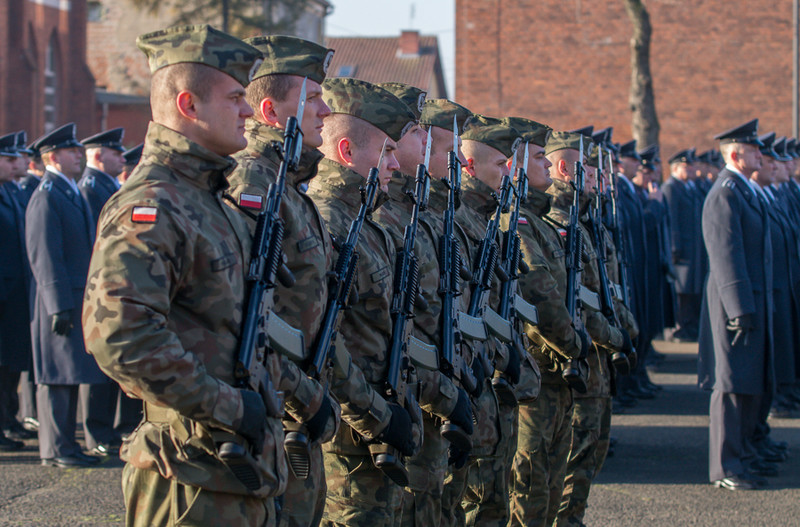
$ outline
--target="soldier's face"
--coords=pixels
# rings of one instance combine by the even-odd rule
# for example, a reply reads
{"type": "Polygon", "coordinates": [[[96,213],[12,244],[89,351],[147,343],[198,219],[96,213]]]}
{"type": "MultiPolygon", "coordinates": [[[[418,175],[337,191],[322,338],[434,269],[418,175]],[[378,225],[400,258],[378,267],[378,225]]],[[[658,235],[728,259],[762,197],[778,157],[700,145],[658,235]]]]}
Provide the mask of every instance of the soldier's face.
{"type": "Polygon", "coordinates": [[[206,100],[194,99],[194,105],[196,113],[194,124],[197,128],[196,142],[215,153],[222,156],[228,156],[244,148],[247,144],[244,137],[245,123],[246,119],[255,113],[245,100],[245,89],[232,77],[224,73],[214,71],[214,82],[206,100]]]}
{"type": "Polygon", "coordinates": [[[381,164],[379,171],[379,183],[381,190],[386,191],[393,172],[400,169],[396,156],[397,144],[383,133],[376,132],[369,135],[369,140],[364,146],[355,146],[352,150],[351,165],[351,169],[365,177],[367,177],[371,168],[375,167],[378,162],[384,142],[387,139],[381,164]]]}
{"type": "Polygon", "coordinates": [[[400,167],[400,171],[406,174],[412,175],[416,174],[417,165],[423,164],[427,137],[427,133],[418,125],[414,125],[397,143],[396,158],[400,167]]]}
{"type": "Polygon", "coordinates": [[[13,170],[15,163],[16,158],[5,156],[0,155],[0,183],[3,183],[9,181],[13,178],[13,170]]]}
{"type": "Polygon", "coordinates": [[[77,147],[63,148],[52,151],[52,163],[56,169],[66,176],[78,180],[82,172],[82,149],[77,147]]]}
{"type": "MultiPolygon", "coordinates": [[[[789,181],[790,166],[789,162],[776,162],[776,168],[773,173],[773,183],[783,183],[789,181]]],[[[763,164],[763,158],[762,159],[762,166],[763,164]]]]}
{"type": "Polygon", "coordinates": [[[756,181],[762,186],[770,184],[774,182],[776,174],[776,169],[779,170],[777,163],[771,156],[764,156],[762,159],[762,164],[760,169],[754,173],[756,176],[756,181]]]}
{"type": "Polygon", "coordinates": [[[121,172],[124,165],[124,158],[121,152],[113,149],[103,147],[101,150],[100,159],[102,166],[102,170],[107,174],[113,177],[115,177],[121,172]]]}
{"type": "MultiPolygon", "coordinates": [[[[437,179],[445,179],[448,175],[448,169],[447,162],[449,153],[452,149],[453,141],[453,131],[436,126],[431,126],[431,132],[432,148],[429,169],[432,178],[437,179]]],[[[458,143],[458,151],[457,156],[462,166],[466,166],[466,160],[461,149],[462,141],[459,136],[458,143]]]]}
{"type": "MultiPolygon", "coordinates": [[[[301,128],[303,135],[303,145],[310,148],[317,148],[323,144],[321,135],[324,118],[331,114],[330,109],[324,101],[320,84],[308,78],[306,84],[306,100],[301,128]]],[[[273,100],[273,108],[277,117],[277,123],[280,128],[284,127],[287,119],[291,116],[296,116],[298,107],[302,84],[302,78],[293,75],[293,85],[286,100],[279,102],[273,100]]]]}
{"type": "Polygon", "coordinates": [[[739,168],[744,175],[748,177],[756,170],[761,169],[762,156],[758,147],[748,144],[741,144],[738,150],[738,156],[739,168]]]}
{"type": "Polygon", "coordinates": [[[528,145],[529,160],[527,176],[528,176],[529,185],[537,190],[544,191],[551,186],[552,182],[549,171],[552,164],[545,156],[543,147],[532,144],[528,145]]]}

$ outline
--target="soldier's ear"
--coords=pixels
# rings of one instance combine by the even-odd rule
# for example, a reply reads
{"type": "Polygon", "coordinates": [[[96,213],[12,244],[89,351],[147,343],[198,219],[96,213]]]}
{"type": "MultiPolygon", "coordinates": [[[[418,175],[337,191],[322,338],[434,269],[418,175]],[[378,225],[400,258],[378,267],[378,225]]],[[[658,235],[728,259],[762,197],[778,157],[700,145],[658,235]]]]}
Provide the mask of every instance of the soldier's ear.
{"type": "Polygon", "coordinates": [[[476,177],[476,173],[474,165],[474,158],[470,157],[466,157],[466,164],[464,168],[471,177],[476,177]]]}
{"type": "Polygon", "coordinates": [[[259,114],[259,119],[267,124],[277,127],[280,126],[278,114],[275,111],[273,101],[269,98],[263,98],[258,108],[259,114]]]}
{"type": "Polygon", "coordinates": [[[187,90],[182,90],[177,95],[175,101],[178,112],[185,118],[193,121],[197,119],[197,110],[195,104],[195,97],[193,93],[187,90]]]}
{"type": "Polygon", "coordinates": [[[344,165],[348,166],[352,166],[352,153],[351,144],[349,139],[343,136],[337,143],[337,153],[340,159],[344,165]]]}

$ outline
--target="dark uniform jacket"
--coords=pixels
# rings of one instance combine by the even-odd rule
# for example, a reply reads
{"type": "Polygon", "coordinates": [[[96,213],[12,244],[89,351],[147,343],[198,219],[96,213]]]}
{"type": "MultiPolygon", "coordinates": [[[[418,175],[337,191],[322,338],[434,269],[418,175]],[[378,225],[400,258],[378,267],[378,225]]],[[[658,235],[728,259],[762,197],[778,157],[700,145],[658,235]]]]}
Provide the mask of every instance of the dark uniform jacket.
{"type": "Polygon", "coordinates": [[[676,275],[675,280],[675,291],[680,294],[702,294],[702,288],[704,280],[703,253],[703,247],[701,227],[702,197],[699,190],[691,188],[689,184],[671,176],[665,183],[662,188],[670,214],[671,230],[671,255],[676,275]]]}
{"type": "Polygon", "coordinates": [[[26,247],[36,287],[33,323],[31,328],[34,352],[34,369],[37,384],[60,384],[65,385],[108,382],[94,361],[86,352],[80,320],[83,295],[94,239],[95,228],[88,205],[80,194],[60,176],[48,170],[30,201],[26,213],[26,247]],[[73,328],[69,336],[57,335],[51,331],[51,316],[62,311],[71,312],[73,328]]]}
{"type": "Polygon", "coordinates": [[[0,365],[13,371],[24,371],[30,369],[32,359],[30,325],[29,289],[32,278],[25,245],[25,217],[24,206],[18,201],[19,193],[18,188],[12,181],[0,185],[0,243],[0,365]]]}
{"type": "Polygon", "coordinates": [[[772,249],[768,213],[749,184],[742,177],[725,168],[721,171],[706,199],[703,211],[703,236],[709,258],[710,267],[704,294],[700,328],[698,373],[700,387],[734,393],[757,395],[762,393],[772,384],[772,340],[771,335],[773,298],[772,249]],[[733,343],[735,333],[728,330],[726,324],[729,320],[748,314],[754,318],[755,329],[733,343]]]}
{"type": "Polygon", "coordinates": [[[99,170],[87,166],[78,184],[81,193],[89,205],[94,223],[96,225],[103,207],[107,201],[119,188],[119,186],[115,178],[99,170]]]}
{"type": "Polygon", "coordinates": [[[24,210],[26,208],[33,194],[41,181],[41,178],[35,175],[29,173],[19,181],[20,196],[19,201],[22,205],[24,210]]]}

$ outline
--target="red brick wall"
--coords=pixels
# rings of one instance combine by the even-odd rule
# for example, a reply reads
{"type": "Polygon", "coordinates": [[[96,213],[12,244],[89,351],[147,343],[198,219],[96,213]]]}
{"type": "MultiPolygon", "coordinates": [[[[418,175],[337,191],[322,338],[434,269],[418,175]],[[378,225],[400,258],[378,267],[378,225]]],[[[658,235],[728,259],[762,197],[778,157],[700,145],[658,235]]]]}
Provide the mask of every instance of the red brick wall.
{"type": "MultiPolygon", "coordinates": [[[[631,139],[630,112],[627,101],[630,78],[630,25],[622,0],[597,1],[581,0],[456,0],[456,100],[474,111],[497,116],[518,115],[544,122],[558,129],[571,129],[586,125],[613,126],[616,142],[631,139]]],[[[715,146],[712,135],[754,117],[760,117],[760,130],[791,135],[792,79],[792,2],[708,0],[647,0],[653,28],[651,59],[657,110],[661,126],[662,159],[680,149],[696,145],[701,150],[715,146]]]]}
{"type": "Polygon", "coordinates": [[[94,80],[85,61],[86,53],[86,0],[70,0],[71,10],[65,11],[24,0],[4,0],[0,6],[0,88],[0,134],[25,128],[32,140],[44,132],[44,83],[45,53],[52,34],[56,34],[58,41],[58,61],[60,65],[58,79],[57,125],[72,121],[77,124],[79,134],[92,128],[94,117],[94,80]]]}

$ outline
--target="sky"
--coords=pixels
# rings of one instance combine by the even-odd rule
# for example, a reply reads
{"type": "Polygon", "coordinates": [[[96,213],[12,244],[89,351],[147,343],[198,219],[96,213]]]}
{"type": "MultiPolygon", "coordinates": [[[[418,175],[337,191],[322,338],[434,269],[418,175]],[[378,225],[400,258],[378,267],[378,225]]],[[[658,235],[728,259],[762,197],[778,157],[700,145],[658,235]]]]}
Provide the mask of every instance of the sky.
{"type": "Polygon", "coordinates": [[[399,36],[402,29],[418,30],[422,35],[437,35],[448,94],[453,94],[455,69],[454,61],[455,45],[454,16],[454,0],[329,0],[333,7],[332,13],[326,17],[326,36],[338,37],[349,36],[399,36]]]}

